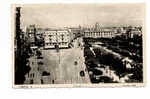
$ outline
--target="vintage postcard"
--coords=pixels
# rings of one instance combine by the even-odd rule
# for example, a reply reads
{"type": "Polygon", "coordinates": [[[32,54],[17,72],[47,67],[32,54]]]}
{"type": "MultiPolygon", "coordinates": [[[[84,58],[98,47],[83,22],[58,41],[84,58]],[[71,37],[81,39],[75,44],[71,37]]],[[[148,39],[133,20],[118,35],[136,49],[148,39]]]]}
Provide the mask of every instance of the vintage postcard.
{"type": "Polygon", "coordinates": [[[145,59],[145,4],[143,3],[91,3],[67,4],[59,3],[57,4],[24,4],[18,5],[14,4],[11,8],[12,38],[12,55],[13,63],[12,68],[13,88],[30,88],[73,87],[120,87],[141,86],[145,86],[146,81],[145,70],[146,68],[145,59]]]}

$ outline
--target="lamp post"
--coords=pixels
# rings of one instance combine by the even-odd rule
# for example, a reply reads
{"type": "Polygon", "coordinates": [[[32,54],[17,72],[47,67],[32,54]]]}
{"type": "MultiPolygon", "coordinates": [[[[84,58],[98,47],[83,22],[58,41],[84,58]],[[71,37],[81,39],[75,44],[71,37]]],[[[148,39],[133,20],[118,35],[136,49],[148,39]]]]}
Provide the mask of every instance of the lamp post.
{"type": "Polygon", "coordinates": [[[58,37],[59,35],[57,33],[58,33],[56,29],[56,52],[57,51],[59,55],[59,65],[60,63],[60,54],[58,42],[58,37]]]}

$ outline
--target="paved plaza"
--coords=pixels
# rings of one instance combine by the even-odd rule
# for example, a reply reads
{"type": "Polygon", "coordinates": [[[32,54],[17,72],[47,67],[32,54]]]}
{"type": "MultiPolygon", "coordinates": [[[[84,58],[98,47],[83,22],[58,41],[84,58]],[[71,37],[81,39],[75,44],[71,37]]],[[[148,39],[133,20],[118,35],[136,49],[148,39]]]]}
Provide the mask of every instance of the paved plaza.
{"type": "Polygon", "coordinates": [[[56,50],[57,49],[42,49],[41,51],[43,59],[36,59],[36,56],[34,56],[30,58],[30,62],[32,65],[30,73],[33,72],[36,77],[34,77],[33,82],[36,84],[41,84],[39,83],[48,84],[77,84],[90,83],[90,79],[88,73],[88,71],[86,71],[86,67],[84,63],[83,49],[82,46],[79,46],[79,42],[83,41],[79,39],[78,39],[73,42],[73,45],[75,45],[71,48],[63,49],[59,49],[58,53],[56,50]],[[42,72],[44,71],[50,74],[51,75],[46,76],[42,76],[42,72]],[[80,73],[82,71],[84,72],[84,76],[81,76],[80,73]],[[37,64],[40,60],[43,64],[41,65],[37,64]],[[41,69],[36,69],[39,68],[41,69]]]}

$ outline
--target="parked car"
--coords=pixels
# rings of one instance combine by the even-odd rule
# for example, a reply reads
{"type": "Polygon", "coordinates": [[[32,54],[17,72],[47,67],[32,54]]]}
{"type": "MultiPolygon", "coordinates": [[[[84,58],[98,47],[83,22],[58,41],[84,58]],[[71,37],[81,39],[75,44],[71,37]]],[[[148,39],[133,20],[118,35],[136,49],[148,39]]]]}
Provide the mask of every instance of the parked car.
{"type": "Polygon", "coordinates": [[[42,76],[50,76],[50,73],[46,71],[44,71],[43,73],[42,71],[42,76]]]}
{"type": "Polygon", "coordinates": [[[86,76],[85,75],[84,71],[80,71],[80,76],[82,77],[86,76]]]}

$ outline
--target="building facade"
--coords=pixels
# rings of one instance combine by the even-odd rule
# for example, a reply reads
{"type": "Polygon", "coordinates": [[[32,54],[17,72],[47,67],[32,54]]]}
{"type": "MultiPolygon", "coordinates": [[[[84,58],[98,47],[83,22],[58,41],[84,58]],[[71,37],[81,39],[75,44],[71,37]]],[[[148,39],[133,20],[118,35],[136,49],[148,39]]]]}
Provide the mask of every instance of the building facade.
{"type": "Polygon", "coordinates": [[[68,29],[70,33],[71,40],[73,40],[84,35],[82,34],[83,32],[81,28],[81,26],[77,27],[73,27],[69,28],[68,29]]]}
{"type": "Polygon", "coordinates": [[[138,29],[132,29],[130,33],[129,31],[129,36],[128,34],[129,38],[134,38],[134,36],[141,36],[142,35],[142,31],[138,29]]]}
{"type": "Polygon", "coordinates": [[[31,48],[34,48],[36,45],[36,29],[35,25],[29,25],[26,29],[26,31],[29,43],[30,43],[31,48]]]}
{"type": "Polygon", "coordinates": [[[47,48],[55,48],[57,44],[58,47],[59,45],[59,48],[64,48],[68,47],[70,40],[70,36],[68,31],[67,30],[55,29],[45,29],[44,38],[44,47],[47,48]]]}
{"type": "Polygon", "coordinates": [[[109,29],[105,28],[104,29],[100,29],[96,30],[92,29],[88,29],[84,31],[84,37],[87,38],[112,38],[116,35],[115,34],[113,29],[111,29],[107,28],[109,29]]]}

